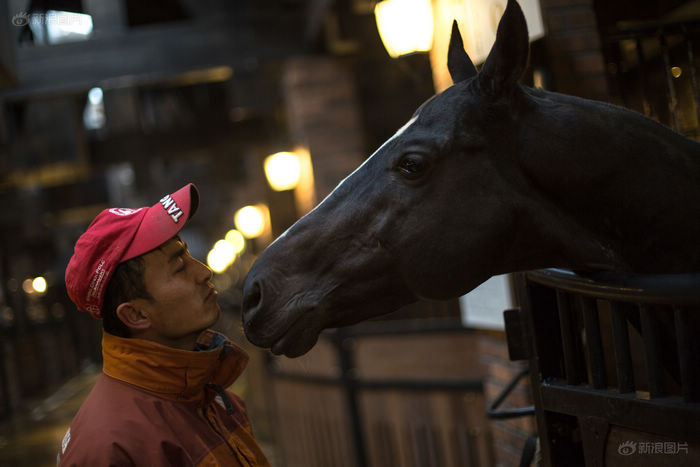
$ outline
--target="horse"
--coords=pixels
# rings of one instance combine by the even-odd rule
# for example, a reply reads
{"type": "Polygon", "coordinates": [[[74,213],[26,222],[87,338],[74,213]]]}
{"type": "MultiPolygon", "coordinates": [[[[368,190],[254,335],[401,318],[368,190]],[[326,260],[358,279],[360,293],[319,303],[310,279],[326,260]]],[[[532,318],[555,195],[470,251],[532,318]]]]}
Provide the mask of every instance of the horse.
{"type": "Polygon", "coordinates": [[[478,72],[465,51],[457,25],[453,24],[448,52],[448,68],[454,84],[421,104],[410,120],[334,189],[316,208],[296,222],[258,257],[244,281],[242,311],[244,332],[251,343],[289,357],[301,356],[314,346],[322,329],[350,325],[394,310],[419,299],[449,299],[465,294],[493,275],[552,267],[584,271],[616,271],[636,273],[686,273],[700,270],[700,144],[636,112],[610,104],[527,87],[519,82],[528,64],[529,44],[525,16],[515,0],[509,0],[498,27],[494,46],[478,72]]]}

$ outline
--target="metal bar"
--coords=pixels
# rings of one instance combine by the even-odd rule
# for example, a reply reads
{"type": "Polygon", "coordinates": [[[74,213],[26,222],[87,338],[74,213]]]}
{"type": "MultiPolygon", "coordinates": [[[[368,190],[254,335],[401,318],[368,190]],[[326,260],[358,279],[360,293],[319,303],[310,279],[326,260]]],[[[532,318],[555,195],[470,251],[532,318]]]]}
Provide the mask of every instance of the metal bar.
{"type": "Polygon", "coordinates": [[[622,395],[612,394],[608,391],[599,391],[582,388],[544,383],[541,388],[544,410],[581,417],[586,416],[594,416],[604,418],[612,425],[619,425],[639,431],[662,434],[667,437],[676,437],[681,440],[697,439],[700,432],[700,408],[695,404],[685,404],[680,397],[668,397],[660,399],[645,400],[622,395]]]}
{"type": "Polygon", "coordinates": [[[676,132],[680,131],[680,127],[678,113],[678,102],[671,72],[671,66],[668,46],[665,35],[662,31],[659,35],[659,42],[661,46],[666,82],[668,90],[669,112],[670,110],[672,121],[672,127],[676,132]]]}
{"type": "Polygon", "coordinates": [[[457,392],[481,392],[483,389],[483,382],[479,380],[467,381],[431,380],[400,380],[396,379],[384,380],[374,379],[370,380],[354,379],[356,386],[361,389],[395,389],[419,391],[434,391],[457,392]]]}
{"type": "Polygon", "coordinates": [[[571,315],[572,311],[570,307],[567,294],[561,291],[557,290],[556,295],[559,318],[565,369],[567,383],[572,385],[580,382],[578,376],[576,361],[576,347],[572,319],[571,315]]]}
{"type": "Polygon", "coordinates": [[[578,416],[578,425],[580,430],[586,467],[605,467],[605,457],[606,443],[610,426],[608,421],[605,417],[587,416],[578,416]]]}
{"type": "Polygon", "coordinates": [[[700,366],[700,355],[698,355],[697,335],[694,335],[697,331],[692,324],[689,310],[678,307],[674,309],[674,317],[680,368],[682,387],[682,396],[686,402],[696,402],[700,401],[700,372],[697,371],[700,366]]]}
{"type": "Polygon", "coordinates": [[[627,94],[624,79],[624,73],[623,64],[624,62],[622,48],[623,41],[622,40],[613,42],[611,49],[614,61],[616,65],[614,73],[618,91],[622,105],[629,107],[631,106],[627,98],[627,94]]]}
{"type": "MultiPolygon", "coordinates": [[[[349,376],[344,380],[351,381],[359,389],[397,389],[402,390],[425,391],[466,392],[479,392],[483,391],[483,382],[480,380],[421,380],[399,379],[361,379],[349,376]]],[[[319,375],[302,374],[285,371],[279,371],[273,370],[273,374],[274,378],[290,381],[309,384],[339,386],[345,381],[339,377],[319,375]]]]}
{"type": "Polygon", "coordinates": [[[621,394],[635,391],[632,359],[631,355],[627,322],[619,303],[615,302],[610,302],[610,306],[612,325],[614,350],[617,370],[618,389],[621,394]]]}
{"type": "Polygon", "coordinates": [[[636,27],[633,29],[606,35],[606,40],[615,42],[627,39],[633,39],[639,36],[643,36],[652,37],[658,34],[659,28],[663,27],[666,32],[675,32],[680,30],[682,26],[687,26],[696,27],[700,24],[697,20],[691,21],[684,20],[682,21],[661,23],[657,21],[650,21],[640,27],[636,27]]]}
{"type": "Polygon", "coordinates": [[[641,322],[642,334],[646,356],[648,376],[649,391],[651,397],[658,397],[664,395],[664,375],[661,342],[659,334],[659,323],[652,309],[646,305],[639,306],[641,322]]]}
{"type": "MultiPolygon", "coordinates": [[[[14,336],[10,340],[10,336],[15,334],[4,329],[0,331],[0,390],[1,394],[0,401],[0,421],[9,418],[12,407],[9,379],[11,377],[8,372],[6,367],[8,359],[7,348],[14,343],[14,336]]],[[[0,245],[0,296],[5,297],[6,302],[7,300],[9,305],[12,305],[12,297],[7,285],[8,280],[11,276],[9,257],[7,253],[8,246],[0,245]]]]}
{"type": "Polygon", "coordinates": [[[593,388],[600,389],[607,387],[607,380],[605,360],[600,329],[598,313],[595,300],[591,298],[579,296],[580,304],[582,310],[586,340],[586,348],[590,369],[593,388]]]}
{"type": "Polygon", "coordinates": [[[358,467],[365,467],[369,465],[366,450],[366,445],[364,439],[364,432],[361,418],[357,392],[357,386],[352,375],[355,372],[352,345],[351,339],[345,337],[342,328],[335,336],[334,342],[337,350],[341,369],[341,377],[351,420],[351,428],[354,439],[355,451],[358,467]]]}
{"type": "Polygon", "coordinates": [[[633,303],[661,303],[673,305],[700,305],[700,274],[636,274],[612,272],[576,273],[569,270],[551,268],[524,273],[528,280],[552,288],[602,299],[633,303]]]}
{"type": "MultiPolygon", "coordinates": [[[[428,322],[420,322],[424,320],[416,320],[402,321],[398,320],[378,321],[368,321],[357,324],[351,327],[343,328],[344,337],[359,337],[399,335],[409,335],[418,334],[422,336],[428,334],[447,334],[451,333],[468,334],[474,334],[474,329],[465,328],[460,318],[445,318],[438,320],[431,320],[428,322]]],[[[340,329],[330,329],[323,331],[323,335],[331,336],[337,333],[340,329]]]]}
{"type": "MultiPolygon", "coordinates": [[[[546,415],[544,410],[541,391],[542,359],[545,355],[540,355],[541,349],[537,344],[540,340],[545,339],[538,326],[539,320],[535,313],[542,313],[542,303],[538,303],[536,290],[542,288],[531,282],[527,273],[516,273],[515,277],[516,295],[521,306],[524,328],[525,340],[532,345],[532,352],[529,360],[530,380],[535,408],[535,414],[540,444],[540,454],[543,465],[551,465],[552,449],[552,434],[546,428],[547,424],[546,415]]],[[[546,306],[548,312],[550,307],[546,306]]]]}
{"type": "Polygon", "coordinates": [[[535,407],[533,406],[504,410],[496,410],[500,405],[513,390],[517,385],[521,379],[529,373],[529,368],[525,367],[519,373],[515,375],[509,383],[494,400],[490,405],[487,411],[487,416],[492,419],[505,419],[533,415],[535,414],[535,407]]]}
{"type": "Polygon", "coordinates": [[[503,314],[509,358],[511,361],[526,360],[530,357],[529,347],[524,337],[523,330],[524,325],[520,308],[504,309],[503,314]]]}
{"type": "Polygon", "coordinates": [[[697,119],[698,125],[700,125],[700,89],[698,85],[697,72],[695,67],[694,52],[691,39],[686,25],[682,25],[681,29],[683,33],[686,46],[686,49],[691,86],[694,98],[693,102],[697,119]]]}
{"type": "Polygon", "coordinates": [[[637,36],[636,41],[636,51],[639,64],[639,68],[640,84],[642,93],[642,102],[644,114],[650,117],[654,117],[655,115],[654,109],[648,96],[648,89],[646,77],[646,73],[645,60],[643,51],[642,38],[637,36]]]}

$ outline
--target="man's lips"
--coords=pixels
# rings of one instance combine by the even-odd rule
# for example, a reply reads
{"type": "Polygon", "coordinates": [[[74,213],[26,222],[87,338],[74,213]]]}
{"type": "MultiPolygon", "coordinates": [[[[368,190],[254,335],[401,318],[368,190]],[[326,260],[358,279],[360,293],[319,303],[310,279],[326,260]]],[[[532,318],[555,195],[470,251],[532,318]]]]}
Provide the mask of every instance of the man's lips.
{"type": "Polygon", "coordinates": [[[204,300],[205,302],[210,300],[218,295],[218,293],[215,288],[211,287],[208,291],[206,296],[204,300]]]}

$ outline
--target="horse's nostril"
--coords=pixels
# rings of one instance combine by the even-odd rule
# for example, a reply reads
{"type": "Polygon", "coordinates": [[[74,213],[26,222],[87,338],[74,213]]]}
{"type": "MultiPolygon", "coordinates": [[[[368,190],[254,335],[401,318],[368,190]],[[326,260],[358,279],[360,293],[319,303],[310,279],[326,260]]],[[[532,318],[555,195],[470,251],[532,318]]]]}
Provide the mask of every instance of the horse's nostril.
{"type": "Polygon", "coordinates": [[[262,300],[262,295],[261,288],[257,282],[253,282],[251,285],[244,290],[243,307],[243,314],[249,312],[258,307],[262,300]]]}

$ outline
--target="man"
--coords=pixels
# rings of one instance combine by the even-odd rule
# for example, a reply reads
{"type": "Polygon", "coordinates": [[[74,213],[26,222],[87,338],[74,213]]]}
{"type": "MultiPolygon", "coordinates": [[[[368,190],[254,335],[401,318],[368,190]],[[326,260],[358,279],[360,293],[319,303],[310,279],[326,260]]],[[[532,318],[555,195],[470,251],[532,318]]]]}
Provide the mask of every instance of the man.
{"type": "Polygon", "coordinates": [[[122,466],[133,465],[156,466],[269,466],[268,462],[254,439],[244,406],[241,399],[226,390],[241,373],[247,364],[248,355],[220,334],[208,329],[217,321],[221,313],[209,268],[192,257],[178,234],[197,209],[199,197],[196,186],[189,184],[150,207],[135,209],[112,208],[101,212],[78,240],[66,271],[66,285],[70,297],[80,310],[88,311],[96,318],[103,318],[103,372],[73,420],[59,450],[58,463],[62,466],[122,466]]]}

